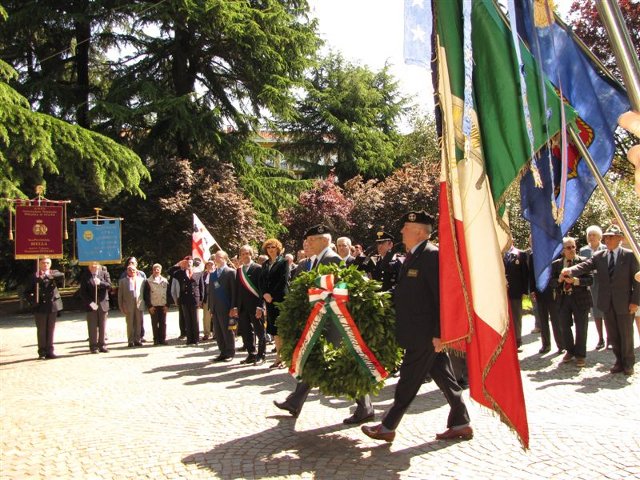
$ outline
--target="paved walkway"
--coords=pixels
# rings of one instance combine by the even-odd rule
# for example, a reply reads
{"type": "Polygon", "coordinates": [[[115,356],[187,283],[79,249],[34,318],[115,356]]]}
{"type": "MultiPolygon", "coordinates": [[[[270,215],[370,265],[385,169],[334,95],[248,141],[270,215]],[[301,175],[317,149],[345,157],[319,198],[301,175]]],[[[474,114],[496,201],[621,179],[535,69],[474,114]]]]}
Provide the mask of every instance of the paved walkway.
{"type": "MultiPolygon", "coordinates": [[[[395,442],[390,445],[371,441],[356,428],[348,428],[340,422],[348,415],[352,402],[320,396],[314,389],[297,421],[273,407],[272,400],[283,399],[295,383],[284,370],[269,371],[267,367],[244,367],[237,361],[221,365],[208,361],[218,352],[212,342],[189,348],[172,339],[169,346],[127,349],[124,319],[113,311],[108,322],[109,354],[90,355],[88,351],[86,324],[81,313],[63,314],[56,328],[56,360],[36,361],[35,329],[31,316],[0,317],[0,477],[4,479],[40,478],[45,479],[277,478],[360,479],[428,478],[483,479],[618,479],[640,478],[640,373],[630,377],[609,374],[613,353],[588,351],[587,367],[579,371],[574,364],[560,365],[558,355],[538,356],[539,336],[526,334],[521,363],[531,434],[530,451],[522,451],[516,437],[489,412],[469,401],[475,435],[471,442],[447,443],[434,441],[434,434],[445,429],[447,410],[444,399],[433,383],[426,384],[401,424],[395,442]]],[[[394,379],[374,401],[378,418],[392,400],[394,379]]],[[[169,339],[177,337],[177,314],[170,313],[169,339]]],[[[525,317],[523,332],[532,330],[532,317],[525,317]]],[[[595,329],[590,325],[589,349],[595,345],[595,329]]]]}

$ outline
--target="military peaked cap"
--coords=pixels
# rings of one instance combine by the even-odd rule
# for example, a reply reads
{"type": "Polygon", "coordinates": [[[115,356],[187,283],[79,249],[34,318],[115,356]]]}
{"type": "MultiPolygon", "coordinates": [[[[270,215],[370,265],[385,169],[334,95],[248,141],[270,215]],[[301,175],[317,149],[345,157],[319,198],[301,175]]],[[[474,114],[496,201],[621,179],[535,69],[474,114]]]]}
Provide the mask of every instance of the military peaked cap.
{"type": "Polygon", "coordinates": [[[389,241],[393,241],[394,237],[390,234],[384,231],[384,230],[380,230],[376,232],[376,237],[375,241],[378,242],[389,241]]]}

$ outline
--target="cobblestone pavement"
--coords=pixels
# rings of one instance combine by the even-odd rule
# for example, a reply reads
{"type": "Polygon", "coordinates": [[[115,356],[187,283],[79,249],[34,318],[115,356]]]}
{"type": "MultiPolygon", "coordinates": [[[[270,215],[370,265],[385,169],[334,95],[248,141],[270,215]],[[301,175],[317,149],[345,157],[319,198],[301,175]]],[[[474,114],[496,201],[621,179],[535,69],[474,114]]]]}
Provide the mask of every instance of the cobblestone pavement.
{"type": "MultiPolygon", "coordinates": [[[[539,335],[525,334],[521,365],[531,434],[529,451],[523,451],[516,437],[490,412],[469,401],[475,436],[470,442],[435,442],[434,434],[444,429],[448,410],[442,396],[433,383],[426,383],[399,428],[395,442],[390,445],[369,440],[357,427],[348,428],[342,424],[353,402],[321,396],[313,390],[298,420],[276,410],[271,401],[284,398],[295,382],[284,370],[270,371],[266,366],[246,367],[238,363],[245,356],[239,353],[234,362],[220,365],[209,362],[219,352],[212,342],[189,348],[172,339],[169,346],[127,348],[124,318],[113,311],[108,322],[109,353],[93,355],[88,352],[86,324],[82,313],[69,312],[62,315],[56,329],[56,360],[36,361],[35,328],[31,316],[19,315],[0,318],[0,477],[4,479],[40,478],[45,479],[275,478],[366,479],[420,478],[493,479],[619,479],[640,478],[640,373],[630,377],[608,374],[613,356],[610,351],[593,352],[595,329],[591,323],[587,367],[579,371],[574,364],[560,364],[560,355],[538,355],[539,335]]],[[[394,378],[374,401],[378,419],[392,401],[394,378]]],[[[169,338],[177,337],[177,313],[170,312],[169,338]]],[[[525,317],[523,331],[528,333],[533,326],[532,317],[525,317]]]]}

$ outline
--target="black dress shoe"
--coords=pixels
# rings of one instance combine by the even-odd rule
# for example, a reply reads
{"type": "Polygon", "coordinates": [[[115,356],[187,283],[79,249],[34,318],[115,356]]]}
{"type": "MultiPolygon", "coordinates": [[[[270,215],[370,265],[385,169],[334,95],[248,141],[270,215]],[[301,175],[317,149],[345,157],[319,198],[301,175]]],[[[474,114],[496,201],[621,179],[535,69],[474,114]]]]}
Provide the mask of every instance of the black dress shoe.
{"type": "Polygon", "coordinates": [[[266,363],[266,358],[263,356],[256,356],[256,357],[253,363],[255,364],[253,365],[261,365],[265,363],[266,363]]]}
{"type": "Polygon", "coordinates": [[[143,346],[141,342],[134,342],[134,345],[137,347],[141,347],[143,346]]]}
{"type": "Polygon", "coordinates": [[[99,352],[103,353],[107,353],[110,351],[105,347],[101,347],[100,349],[99,347],[99,352]]]}
{"type": "Polygon", "coordinates": [[[232,361],[233,359],[233,357],[225,357],[220,361],[227,363],[232,361]]]}
{"type": "Polygon", "coordinates": [[[46,356],[44,355],[39,355],[38,359],[41,360],[45,360],[46,358],[46,356]]]}
{"type": "Polygon", "coordinates": [[[599,341],[596,346],[596,350],[600,350],[604,348],[605,346],[604,340],[603,339],[599,340],[599,341]]]}
{"type": "Polygon", "coordinates": [[[239,362],[242,364],[251,364],[255,363],[256,357],[255,355],[249,355],[243,360],[239,362]]]}
{"type": "Polygon", "coordinates": [[[539,350],[539,354],[543,354],[551,352],[550,351],[550,347],[548,346],[544,346],[539,350]]]}
{"type": "Polygon", "coordinates": [[[224,361],[225,358],[227,358],[223,355],[219,355],[211,360],[213,362],[217,362],[224,361]]]}
{"type": "Polygon", "coordinates": [[[370,412],[363,415],[356,415],[355,413],[349,417],[345,418],[342,423],[349,425],[353,425],[367,422],[368,421],[373,420],[375,416],[375,412],[370,412]]]}
{"type": "Polygon", "coordinates": [[[610,369],[610,373],[613,374],[620,373],[624,371],[623,367],[621,365],[617,364],[616,364],[610,369]]]}
{"type": "Polygon", "coordinates": [[[53,353],[45,355],[46,359],[55,359],[59,357],[53,353]]]}
{"type": "Polygon", "coordinates": [[[282,410],[284,410],[290,413],[293,417],[297,418],[299,414],[299,411],[295,409],[292,405],[285,401],[283,402],[279,402],[274,400],[273,402],[276,407],[282,410]]]}
{"type": "Polygon", "coordinates": [[[98,350],[96,349],[91,349],[90,352],[92,354],[97,354],[98,352],[98,350]]]}

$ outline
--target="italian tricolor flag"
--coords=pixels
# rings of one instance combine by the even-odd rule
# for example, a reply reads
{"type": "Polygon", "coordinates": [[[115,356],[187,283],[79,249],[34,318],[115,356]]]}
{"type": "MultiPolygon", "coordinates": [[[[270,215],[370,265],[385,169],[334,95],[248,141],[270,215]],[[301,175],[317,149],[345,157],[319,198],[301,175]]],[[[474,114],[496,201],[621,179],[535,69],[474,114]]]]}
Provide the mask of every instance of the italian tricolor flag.
{"type": "MultiPolygon", "coordinates": [[[[433,14],[437,68],[437,100],[439,105],[442,133],[439,228],[441,331],[443,342],[453,348],[466,350],[471,398],[497,412],[504,423],[516,432],[524,447],[528,448],[529,435],[525,403],[515,342],[508,304],[506,282],[502,257],[510,242],[510,235],[499,211],[506,189],[527,165],[531,153],[521,101],[517,61],[508,28],[490,0],[475,0],[472,7],[473,103],[471,113],[472,129],[466,151],[462,127],[464,96],[463,17],[460,0],[434,0],[433,14]]],[[[530,55],[523,47],[530,110],[536,150],[546,141],[541,119],[543,110],[538,87],[539,80],[530,55]]],[[[549,104],[557,110],[560,104],[557,97],[545,82],[549,104]]],[[[550,121],[557,133],[560,126],[555,112],[550,121]]]]}

